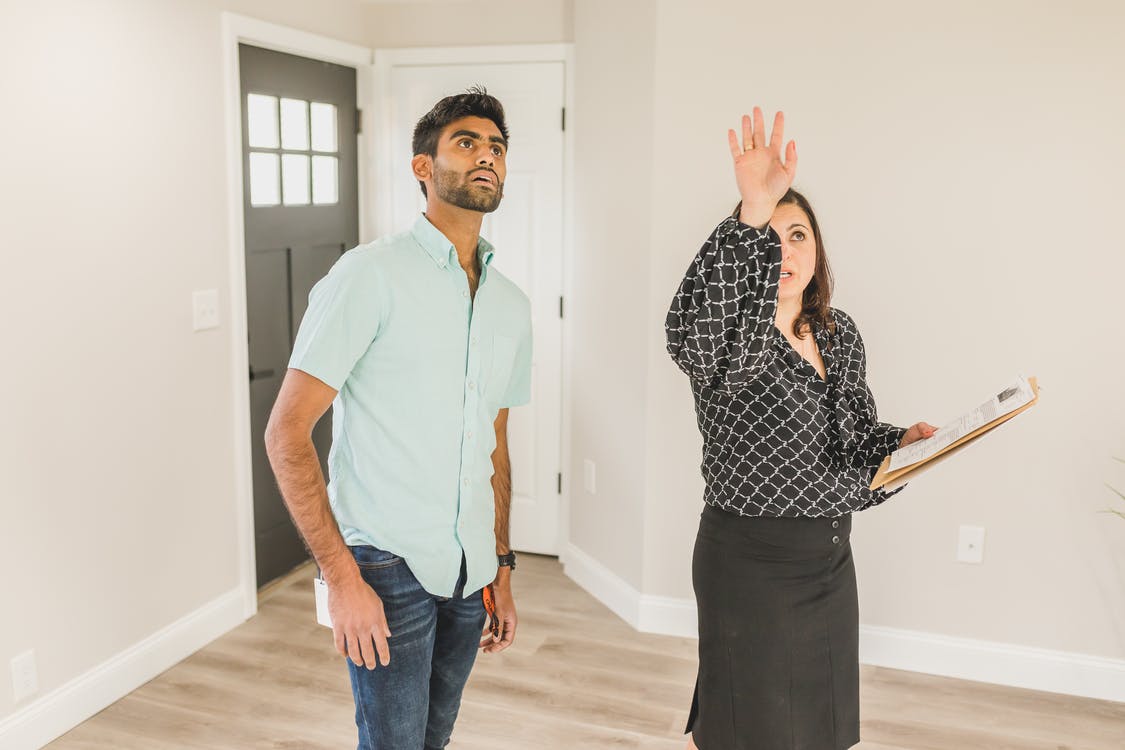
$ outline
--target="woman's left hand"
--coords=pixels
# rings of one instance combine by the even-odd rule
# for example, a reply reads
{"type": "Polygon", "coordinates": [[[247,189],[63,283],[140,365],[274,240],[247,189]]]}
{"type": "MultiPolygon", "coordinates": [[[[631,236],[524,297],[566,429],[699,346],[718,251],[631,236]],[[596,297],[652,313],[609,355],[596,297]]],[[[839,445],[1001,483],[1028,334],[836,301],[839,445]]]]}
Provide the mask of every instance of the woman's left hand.
{"type": "Polygon", "coordinates": [[[918,422],[908,428],[899,445],[900,448],[904,447],[917,441],[931,437],[938,429],[938,428],[925,422],[918,422]]]}

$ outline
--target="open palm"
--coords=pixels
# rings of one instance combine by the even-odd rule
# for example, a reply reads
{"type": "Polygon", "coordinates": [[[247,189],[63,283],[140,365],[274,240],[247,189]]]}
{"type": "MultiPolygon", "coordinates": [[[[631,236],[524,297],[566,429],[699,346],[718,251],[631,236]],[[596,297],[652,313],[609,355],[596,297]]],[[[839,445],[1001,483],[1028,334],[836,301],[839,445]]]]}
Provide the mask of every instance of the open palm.
{"type": "Polygon", "coordinates": [[[742,116],[742,137],[740,145],[738,136],[733,129],[728,131],[728,139],[734,165],[736,181],[743,203],[743,215],[761,219],[755,225],[767,223],[774,208],[789,188],[796,174],[797,160],[795,143],[791,140],[785,148],[784,159],[782,153],[782,144],[784,140],[784,114],[780,111],[776,113],[772,132],[767,141],[763,115],[760,107],[754,107],[752,119],[748,114],[742,116]]]}

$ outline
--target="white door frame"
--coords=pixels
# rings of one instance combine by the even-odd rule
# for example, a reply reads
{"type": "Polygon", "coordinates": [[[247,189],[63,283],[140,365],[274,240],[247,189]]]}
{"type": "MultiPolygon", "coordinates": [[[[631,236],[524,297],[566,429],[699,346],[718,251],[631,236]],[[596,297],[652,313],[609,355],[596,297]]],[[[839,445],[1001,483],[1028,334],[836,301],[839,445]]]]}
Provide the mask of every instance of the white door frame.
{"type": "MultiPolygon", "coordinates": [[[[222,27],[224,65],[228,220],[229,320],[231,351],[231,368],[234,488],[237,504],[237,522],[239,585],[242,593],[244,617],[249,618],[257,612],[257,596],[251,440],[264,438],[251,434],[248,370],[245,250],[243,202],[241,89],[238,44],[245,43],[268,49],[353,67],[357,72],[357,105],[362,111],[370,101],[372,49],[228,12],[222,12],[222,27]]],[[[359,166],[358,179],[359,230],[361,242],[365,240],[372,224],[372,215],[364,209],[370,175],[365,169],[371,149],[371,134],[367,132],[360,137],[357,156],[359,166]]]]}
{"type": "MultiPolygon", "coordinates": [[[[390,76],[392,67],[414,65],[491,64],[545,62],[562,62],[564,69],[564,105],[566,109],[566,127],[564,133],[563,195],[562,292],[565,301],[572,299],[574,222],[574,49],[571,43],[418,48],[375,50],[373,116],[369,118],[373,125],[375,166],[372,171],[374,190],[374,229],[379,234],[393,232],[391,201],[381,199],[378,186],[392,184],[393,169],[405,167],[405,155],[393,154],[391,145],[392,107],[390,76]]],[[[563,474],[558,521],[560,560],[569,546],[570,476],[571,410],[570,406],[572,346],[569,317],[565,313],[562,321],[560,447],[559,467],[563,474]]]]}

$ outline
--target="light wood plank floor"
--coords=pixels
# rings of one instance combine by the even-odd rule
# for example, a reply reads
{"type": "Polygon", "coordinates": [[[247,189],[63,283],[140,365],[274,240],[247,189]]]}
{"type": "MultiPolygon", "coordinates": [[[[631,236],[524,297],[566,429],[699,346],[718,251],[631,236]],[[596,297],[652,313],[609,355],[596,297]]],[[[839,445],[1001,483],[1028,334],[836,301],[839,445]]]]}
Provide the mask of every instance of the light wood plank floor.
{"type": "MultiPolygon", "coordinates": [[[[556,559],[524,555],[514,580],[521,624],[514,647],[499,655],[482,655],[469,682],[451,748],[458,750],[570,750],[590,748],[683,750],[682,731],[695,674],[695,640],[638,634],[564,576],[556,559]]],[[[261,594],[260,614],[49,745],[49,750],[134,750],[281,748],[312,750],[355,747],[352,703],[346,670],[333,649],[330,632],[313,622],[312,567],[303,567],[261,594]]],[[[883,669],[863,667],[863,750],[1122,750],[1125,746],[1125,705],[994,686],[883,669]]]]}

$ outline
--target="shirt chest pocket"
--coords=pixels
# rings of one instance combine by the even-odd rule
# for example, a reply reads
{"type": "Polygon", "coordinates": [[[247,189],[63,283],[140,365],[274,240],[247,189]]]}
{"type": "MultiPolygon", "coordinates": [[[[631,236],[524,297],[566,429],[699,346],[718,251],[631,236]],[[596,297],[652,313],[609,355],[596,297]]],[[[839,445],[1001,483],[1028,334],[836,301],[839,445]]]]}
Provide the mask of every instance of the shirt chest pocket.
{"type": "Polygon", "coordinates": [[[513,338],[498,334],[493,336],[491,355],[486,365],[484,386],[486,395],[490,403],[499,403],[503,399],[510,381],[516,353],[516,343],[513,338]]]}

